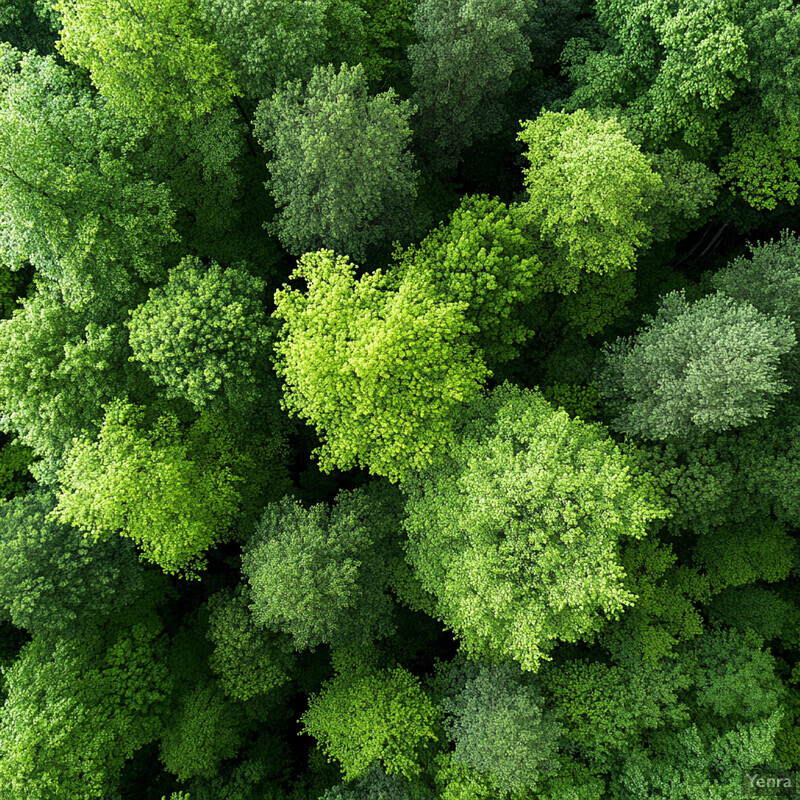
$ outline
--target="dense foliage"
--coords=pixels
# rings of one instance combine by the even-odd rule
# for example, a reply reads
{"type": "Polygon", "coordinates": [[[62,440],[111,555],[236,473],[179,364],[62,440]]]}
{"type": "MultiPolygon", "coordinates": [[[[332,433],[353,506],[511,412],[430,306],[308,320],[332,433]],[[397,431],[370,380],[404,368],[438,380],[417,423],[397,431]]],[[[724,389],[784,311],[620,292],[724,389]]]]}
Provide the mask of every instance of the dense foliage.
{"type": "Polygon", "coordinates": [[[778,780],[800,781],[800,176],[800,5],[792,0],[0,0],[0,800],[735,800],[784,794],[778,780]]]}

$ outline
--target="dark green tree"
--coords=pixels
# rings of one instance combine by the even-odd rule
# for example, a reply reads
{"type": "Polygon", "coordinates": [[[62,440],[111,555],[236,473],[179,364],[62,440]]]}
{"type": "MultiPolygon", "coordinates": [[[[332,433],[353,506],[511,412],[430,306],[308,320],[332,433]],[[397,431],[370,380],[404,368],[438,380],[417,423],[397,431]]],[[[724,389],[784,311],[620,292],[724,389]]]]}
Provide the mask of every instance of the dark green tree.
{"type": "Polygon", "coordinates": [[[400,100],[392,89],[371,98],[362,66],[349,67],[343,64],[338,70],[332,65],[316,68],[305,86],[301,81],[291,82],[260,104],[254,122],[256,135],[270,155],[268,186],[280,211],[269,227],[291,253],[298,255],[325,247],[361,260],[372,245],[386,244],[403,229],[408,207],[416,195],[417,174],[408,148],[411,132],[408,122],[413,109],[408,101],[400,100]]]}
{"type": "Polygon", "coordinates": [[[26,646],[6,675],[8,696],[0,714],[0,799],[15,800],[23,795],[36,800],[52,800],[60,796],[83,800],[103,800],[113,791],[126,759],[159,736],[172,681],[165,665],[164,643],[161,623],[153,612],[130,613],[116,624],[91,630],[80,636],[67,639],[38,638],[26,646]]]}
{"type": "Polygon", "coordinates": [[[442,703],[448,715],[448,731],[455,744],[452,759],[490,777],[491,784],[499,796],[507,796],[517,791],[536,787],[540,774],[552,772],[558,767],[557,751],[560,728],[553,715],[546,707],[546,702],[536,687],[526,682],[518,667],[510,664],[487,666],[467,662],[449,678],[456,691],[442,703]]]}
{"type": "Polygon", "coordinates": [[[402,557],[394,541],[400,529],[398,498],[375,485],[371,490],[339,493],[332,508],[320,504],[307,509],[289,497],[268,506],[243,554],[243,571],[249,580],[254,620],[260,625],[290,633],[297,649],[314,648],[321,644],[336,646],[357,646],[388,635],[394,631],[392,616],[393,602],[387,591],[387,584],[392,574],[392,563],[402,557]]]}
{"type": "Polygon", "coordinates": [[[444,170],[457,166],[466,147],[499,131],[504,117],[502,99],[512,86],[515,77],[528,68],[532,57],[525,29],[537,5],[536,0],[421,0],[416,7],[414,19],[418,42],[407,48],[413,71],[414,101],[419,109],[419,122],[414,127],[431,168],[444,170]]]}
{"type": "Polygon", "coordinates": [[[93,542],[78,531],[51,518],[57,502],[55,496],[41,489],[37,489],[0,505],[0,558],[3,568],[0,578],[0,605],[8,611],[15,625],[40,635],[71,634],[127,605],[144,589],[145,584],[133,544],[118,537],[104,542],[93,542]]]}

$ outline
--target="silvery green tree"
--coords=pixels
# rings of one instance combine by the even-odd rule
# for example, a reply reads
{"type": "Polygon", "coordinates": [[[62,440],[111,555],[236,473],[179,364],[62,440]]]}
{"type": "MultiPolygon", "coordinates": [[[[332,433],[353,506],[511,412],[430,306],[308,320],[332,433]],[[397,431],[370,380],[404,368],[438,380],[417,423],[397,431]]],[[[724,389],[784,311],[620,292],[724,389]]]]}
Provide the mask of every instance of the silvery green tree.
{"type": "Polygon", "coordinates": [[[614,427],[621,432],[649,439],[660,440],[740,427],[770,414],[777,397],[790,388],[780,374],[781,358],[795,346],[797,336],[789,319],[767,316],[748,303],[738,302],[719,293],[708,296],[690,305],[681,291],[665,296],[658,311],[633,338],[620,339],[608,347],[601,385],[617,411],[614,427]]]}
{"type": "Polygon", "coordinates": [[[761,244],[752,248],[750,258],[738,257],[727,267],[717,272],[712,279],[714,286],[725,295],[751,304],[764,314],[789,317],[796,325],[800,324],[800,239],[793,233],[784,230],[779,240],[761,244]]]}
{"type": "Polygon", "coordinates": [[[504,797],[516,792],[534,789],[541,774],[553,771],[559,764],[557,754],[561,728],[538,688],[529,681],[515,664],[483,665],[468,661],[452,669],[448,682],[453,689],[441,704],[448,716],[446,720],[448,732],[455,745],[453,760],[487,776],[497,795],[504,797]]]}
{"type": "Polygon", "coordinates": [[[269,227],[291,253],[298,255],[325,247],[358,259],[365,257],[370,245],[385,244],[402,229],[409,205],[415,199],[417,174],[409,151],[411,103],[398,99],[393,89],[370,97],[363,67],[350,67],[343,64],[338,70],[332,65],[316,68],[307,83],[292,81],[259,105],[254,122],[256,134],[270,156],[268,186],[279,210],[269,227]]]}
{"type": "Polygon", "coordinates": [[[501,103],[504,94],[511,88],[513,75],[527,69],[532,58],[525,28],[538,4],[533,0],[423,0],[417,6],[414,17],[418,43],[409,46],[408,53],[412,65],[415,93],[413,98],[420,111],[415,132],[431,166],[437,169],[447,169],[457,166],[466,147],[498,131],[505,115],[501,103]]]}

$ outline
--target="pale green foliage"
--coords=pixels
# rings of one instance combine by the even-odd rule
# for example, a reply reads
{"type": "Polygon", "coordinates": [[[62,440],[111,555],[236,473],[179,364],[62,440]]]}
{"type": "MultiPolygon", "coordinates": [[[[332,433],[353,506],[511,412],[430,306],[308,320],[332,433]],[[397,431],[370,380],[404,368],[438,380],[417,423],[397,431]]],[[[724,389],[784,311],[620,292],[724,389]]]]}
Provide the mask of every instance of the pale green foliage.
{"type": "Polygon", "coordinates": [[[408,148],[411,132],[408,122],[413,109],[408,101],[399,100],[393,89],[370,97],[363,67],[342,65],[338,72],[332,65],[316,68],[305,87],[301,81],[293,81],[260,104],[254,122],[256,135],[273,158],[268,162],[270,177],[267,184],[280,211],[270,226],[290,252],[297,255],[321,248],[330,248],[358,259],[364,258],[370,245],[384,244],[403,227],[402,222],[416,194],[416,172],[408,148]]]}
{"type": "Polygon", "coordinates": [[[474,143],[498,131],[503,120],[502,97],[512,87],[512,78],[527,68],[531,60],[531,53],[524,29],[538,5],[535,0],[423,0],[417,4],[414,19],[418,42],[407,48],[413,71],[414,101],[419,108],[419,124],[415,126],[434,168],[448,169],[457,165],[465,149],[474,143]]]}
{"type": "Polygon", "coordinates": [[[506,796],[516,790],[535,787],[541,774],[553,771],[558,765],[556,754],[560,730],[539,691],[533,686],[525,683],[522,675],[516,665],[479,666],[468,661],[454,681],[458,690],[443,702],[443,709],[449,713],[449,733],[455,744],[453,759],[489,776],[498,796],[506,796]]]}
{"type": "Polygon", "coordinates": [[[800,241],[794,233],[785,230],[778,240],[751,247],[751,258],[738,257],[727,267],[717,272],[713,277],[713,285],[725,295],[751,304],[764,314],[789,317],[796,325],[800,325],[800,241]]]}
{"type": "Polygon", "coordinates": [[[167,769],[183,781],[193,777],[214,777],[221,761],[236,755],[242,743],[242,714],[226,700],[214,682],[208,682],[196,685],[183,697],[179,710],[171,718],[161,740],[161,757],[167,769]]]}
{"type": "Polygon", "coordinates": [[[57,64],[53,57],[22,56],[3,45],[0,84],[0,220],[0,257],[15,270],[28,261],[74,305],[101,302],[114,306],[134,288],[140,279],[155,279],[163,273],[163,249],[177,238],[173,225],[175,216],[169,190],[143,174],[134,157],[141,144],[141,133],[111,114],[102,99],[93,96],[74,73],[57,64]]]}
{"type": "Polygon", "coordinates": [[[433,283],[444,301],[467,303],[465,315],[478,329],[475,338],[490,364],[505,361],[518,355],[522,344],[534,334],[524,308],[541,292],[555,288],[557,277],[545,269],[537,254],[538,234],[518,205],[508,206],[495,197],[467,196],[446,223],[433,231],[417,246],[412,246],[397,254],[400,262],[394,269],[410,280],[418,280],[415,275],[422,274],[433,283]]]}
{"type": "Polygon", "coordinates": [[[208,637],[214,645],[214,651],[209,660],[209,664],[219,677],[221,686],[228,695],[236,700],[247,701],[260,694],[265,694],[289,680],[293,663],[291,644],[287,636],[262,630],[256,624],[248,608],[246,593],[243,589],[234,593],[223,591],[212,596],[208,601],[209,615],[208,637]]]}
{"type": "Polygon", "coordinates": [[[524,124],[519,138],[527,147],[526,156],[531,166],[525,170],[525,184],[528,195],[526,205],[545,242],[553,248],[565,274],[560,279],[561,286],[568,287],[567,278],[572,278],[571,289],[577,288],[577,278],[583,272],[614,273],[635,267],[637,251],[652,238],[645,216],[662,184],[646,156],[626,137],[624,129],[614,120],[593,119],[585,110],[569,114],[547,112],[524,124]]]}
{"type": "Polygon", "coordinates": [[[357,62],[350,58],[362,35],[363,13],[356,3],[339,0],[198,0],[198,11],[214,34],[214,39],[235,69],[236,81],[248,97],[256,99],[268,98],[275,89],[294,79],[308,79],[315,66],[326,63],[357,62]]]}
{"type": "Polygon", "coordinates": [[[361,645],[394,632],[391,616],[393,604],[386,586],[392,563],[400,554],[392,552],[391,538],[400,529],[399,520],[390,498],[383,499],[376,488],[372,491],[341,492],[330,510],[324,503],[307,509],[289,497],[268,506],[243,554],[242,570],[249,580],[253,616],[257,624],[291,634],[297,649],[312,649],[323,643],[338,646],[361,645]]]}
{"type": "Polygon", "coordinates": [[[797,343],[793,328],[788,320],[766,316],[748,303],[738,302],[718,293],[689,304],[681,291],[665,296],[656,315],[645,319],[645,326],[633,339],[620,339],[606,349],[607,363],[601,382],[606,395],[616,400],[619,412],[614,423],[617,430],[650,439],[664,439],[740,427],[758,418],[767,416],[774,407],[775,398],[790,388],[779,374],[780,360],[797,343]]]}
{"type": "Polygon", "coordinates": [[[227,104],[237,92],[229,66],[198,15],[195,0],[60,0],[57,5],[62,15],[61,37],[58,47],[68,61],[73,61],[89,71],[94,84],[119,114],[131,117],[150,125],[161,126],[175,118],[187,120],[227,104]]]}
{"type": "Polygon", "coordinates": [[[116,323],[106,327],[87,320],[85,314],[72,310],[55,297],[37,293],[33,298],[27,299],[11,319],[0,322],[0,403],[2,407],[1,424],[5,430],[16,432],[20,442],[31,447],[35,453],[49,461],[43,468],[52,481],[52,464],[60,462],[63,451],[79,431],[96,432],[103,415],[102,406],[125,393],[127,380],[125,359],[128,351],[124,328],[116,323]]]}
{"type": "Polygon", "coordinates": [[[109,405],[97,440],[76,438],[60,476],[61,488],[56,516],[99,540],[118,534],[132,538],[142,547],[144,557],[159,564],[165,572],[194,571],[202,567],[204,550],[229,537],[240,500],[238,485],[244,457],[238,450],[229,425],[217,418],[206,414],[185,433],[173,413],[164,413],[148,425],[142,408],[120,401],[109,405]]]}
{"type": "Polygon", "coordinates": [[[275,346],[277,371],[284,380],[284,403],[289,412],[310,422],[323,439],[318,455],[322,469],[365,467],[375,474],[396,479],[405,472],[426,467],[452,444],[454,419],[465,403],[476,396],[488,372],[470,343],[476,328],[465,319],[465,303],[443,303],[431,285],[415,277],[394,288],[391,279],[379,271],[356,279],[353,264],[327,250],[303,256],[292,277],[306,279],[307,293],[285,287],[276,293],[276,317],[285,323],[275,346]]]}
{"type": "Polygon", "coordinates": [[[309,708],[302,717],[305,731],[316,738],[326,755],[339,761],[346,780],[353,780],[367,775],[371,767],[380,763],[388,774],[410,778],[421,774],[420,759],[426,747],[436,739],[438,712],[416,677],[401,667],[377,671],[343,672],[325,684],[322,692],[310,698],[309,708]]]}
{"type": "Polygon", "coordinates": [[[91,631],[80,637],[53,641],[43,638],[32,641],[6,674],[9,694],[0,716],[0,799],[17,800],[23,796],[34,800],[51,800],[68,797],[72,800],[103,800],[113,788],[126,759],[158,736],[171,681],[165,666],[160,623],[156,617],[144,617],[120,627],[91,631]]]}
{"type": "Polygon", "coordinates": [[[536,670],[556,641],[575,641],[596,631],[636,600],[625,585],[625,573],[620,562],[620,542],[626,537],[643,538],[649,522],[665,516],[650,481],[634,472],[634,461],[623,455],[601,427],[587,424],[551,407],[539,393],[504,385],[472,407],[472,417],[446,461],[425,473],[407,503],[408,557],[425,589],[437,597],[436,615],[458,634],[467,653],[496,660],[513,658],[528,670],[536,670]]]}
{"type": "Polygon", "coordinates": [[[187,257],[169,272],[169,280],[164,286],[151,290],[147,301],[132,312],[129,324],[131,346],[134,356],[158,385],[166,386],[166,397],[183,397],[200,409],[222,396],[233,407],[250,406],[258,393],[259,370],[263,370],[270,345],[263,300],[264,282],[248,273],[243,267],[223,269],[214,262],[206,266],[197,258],[187,257]]]}
{"type": "Polygon", "coordinates": [[[4,564],[0,576],[0,603],[9,613],[15,625],[39,634],[74,633],[99,616],[107,615],[130,602],[143,587],[142,575],[132,544],[117,537],[107,542],[92,542],[75,529],[53,520],[51,514],[56,505],[53,495],[38,489],[0,505],[0,563],[4,564]]]}

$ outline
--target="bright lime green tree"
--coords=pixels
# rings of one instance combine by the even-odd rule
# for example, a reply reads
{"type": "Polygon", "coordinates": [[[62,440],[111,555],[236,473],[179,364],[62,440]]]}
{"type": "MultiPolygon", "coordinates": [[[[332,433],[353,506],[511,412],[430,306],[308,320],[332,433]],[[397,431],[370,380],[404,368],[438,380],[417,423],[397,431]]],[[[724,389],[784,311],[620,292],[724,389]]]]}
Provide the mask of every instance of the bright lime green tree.
{"type": "Polygon", "coordinates": [[[202,566],[204,552],[213,545],[230,537],[241,499],[239,487],[242,478],[239,472],[246,464],[229,427],[221,418],[203,416],[187,431],[182,430],[177,418],[172,413],[164,413],[148,424],[144,409],[122,402],[117,402],[109,406],[97,439],[76,439],[60,477],[61,487],[57,516],[87,534],[99,539],[119,534],[129,537],[141,545],[145,558],[159,564],[165,572],[192,571],[202,566]]]}
{"type": "Polygon", "coordinates": [[[465,402],[476,396],[488,372],[470,343],[475,329],[464,317],[465,303],[442,302],[431,285],[416,278],[393,288],[391,280],[379,271],[356,279],[353,263],[328,251],[304,255],[292,276],[307,281],[306,293],[286,286],[277,293],[275,316],[284,323],[275,348],[278,374],[284,379],[284,402],[290,413],[309,421],[323,439],[317,455],[324,470],[362,466],[396,480],[402,473],[427,466],[452,444],[454,420],[465,402]]]}
{"type": "Polygon", "coordinates": [[[420,760],[427,747],[437,739],[438,710],[426,693],[415,676],[401,667],[374,671],[344,671],[325,684],[322,691],[312,697],[308,709],[302,717],[305,731],[318,741],[326,755],[337,760],[347,781],[364,777],[374,765],[381,764],[388,774],[411,778],[421,774],[420,760]]]}
{"type": "Polygon", "coordinates": [[[63,56],[88,70],[95,85],[117,112],[152,126],[163,126],[173,119],[187,120],[226,105],[237,92],[229,65],[199,16],[196,0],[59,0],[58,7],[62,16],[61,38],[58,46],[63,56]]]}
{"type": "Polygon", "coordinates": [[[645,214],[653,204],[653,196],[662,183],[645,155],[626,137],[624,129],[613,119],[605,120],[594,119],[584,110],[572,114],[545,113],[523,125],[519,138],[527,147],[525,155],[531,165],[525,170],[526,206],[535,224],[539,227],[543,241],[552,248],[558,273],[554,278],[563,287],[577,288],[578,276],[587,272],[613,275],[635,266],[637,252],[652,239],[645,214]]]}

